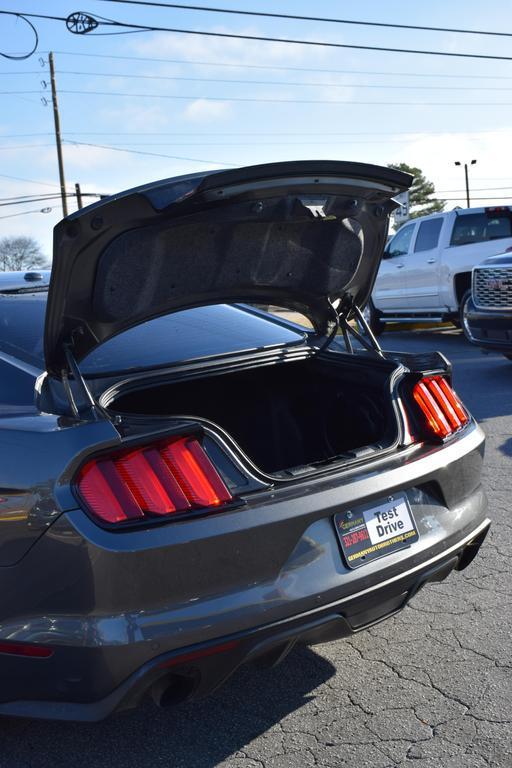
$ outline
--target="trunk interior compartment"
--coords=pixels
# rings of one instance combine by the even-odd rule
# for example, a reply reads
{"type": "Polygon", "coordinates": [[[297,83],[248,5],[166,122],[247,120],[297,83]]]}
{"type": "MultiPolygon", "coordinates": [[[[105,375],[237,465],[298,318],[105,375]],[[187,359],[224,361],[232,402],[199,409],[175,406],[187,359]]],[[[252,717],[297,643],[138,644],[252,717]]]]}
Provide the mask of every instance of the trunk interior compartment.
{"type": "Polygon", "coordinates": [[[106,405],[111,412],[127,415],[198,418],[205,419],[222,428],[257,467],[265,473],[274,474],[331,460],[352,459],[392,446],[397,437],[397,418],[392,403],[390,379],[397,364],[379,360],[349,361],[343,355],[343,362],[318,358],[282,362],[271,365],[261,365],[240,371],[211,374],[207,376],[155,383],[122,389],[106,405]]]}

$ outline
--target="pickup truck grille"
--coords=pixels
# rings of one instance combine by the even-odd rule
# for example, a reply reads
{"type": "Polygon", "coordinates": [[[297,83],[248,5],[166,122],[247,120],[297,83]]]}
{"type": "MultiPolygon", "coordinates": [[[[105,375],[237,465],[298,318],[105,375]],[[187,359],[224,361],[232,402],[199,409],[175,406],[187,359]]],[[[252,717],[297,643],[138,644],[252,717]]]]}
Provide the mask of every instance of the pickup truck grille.
{"type": "Polygon", "coordinates": [[[512,309],[512,267],[497,267],[493,268],[478,268],[473,271],[473,279],[472,290],[474,303],[477,308],[500,309],[512,309]]]}

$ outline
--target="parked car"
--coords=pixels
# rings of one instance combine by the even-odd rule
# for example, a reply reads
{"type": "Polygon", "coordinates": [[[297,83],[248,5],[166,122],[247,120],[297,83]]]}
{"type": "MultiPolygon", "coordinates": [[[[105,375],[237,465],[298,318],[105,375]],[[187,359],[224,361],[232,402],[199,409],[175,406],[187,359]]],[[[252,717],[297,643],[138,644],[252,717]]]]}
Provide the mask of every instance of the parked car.
{"type": "Polygon", "coordinates": [[[471,299],[465,304],[462,326],[467,339],[471,342],[483,348],[497,351],[503,353],[508,359],[512,360],[512,253],[506,252],[486,260],[473,270],[471,299]]]}
{"type": "Polygon", "coordinates": [[[375,335],[382,333],[387,322],[438,322],[453,321],[460,325],[470,296],[472,269],[486,258],[512,245],[512,209],[507,206],[494,207],[461,209],[414,219],[401,227],[386,247],[370,300],[365,309],[365,315],[375,335]]]}
{"type": "Polygon", "coordinates": [[[423,585],[466,567],[478,551],[490,525],[480,478],[485,436],[452,389],[450,364],[440,354],[384,354],[376,344],[360,351],[350,345],[351,318],[368,298],[384,245],[393,196],[410,185],[411,177],[395,170],[357,163],[311,161],[273,164],[169,179],[128,191],[72,214],[56,226],[50,291],[0,295],[0,714],[95,721],[150,694],[162,706],[206,695],[224,682],[240,665],[257,659],[273,666],[298,642],[312,644],[350,635],[398,612],[423,585]],[[302,328],[251,305],[291,307],[311,317],[313,329],[302,328]],[[346,349],[334,337],[339,324],[345,329],[346,349]]]}
{"type": "Polygon", "coordinates": [[[47,290],[51,274],[50,270],[39,270],[37,271],[22,271],[0,272],[0,289],[3,295],[10,292],[20,293],[25,292],[30,293],[40,289],[47,290]]]}

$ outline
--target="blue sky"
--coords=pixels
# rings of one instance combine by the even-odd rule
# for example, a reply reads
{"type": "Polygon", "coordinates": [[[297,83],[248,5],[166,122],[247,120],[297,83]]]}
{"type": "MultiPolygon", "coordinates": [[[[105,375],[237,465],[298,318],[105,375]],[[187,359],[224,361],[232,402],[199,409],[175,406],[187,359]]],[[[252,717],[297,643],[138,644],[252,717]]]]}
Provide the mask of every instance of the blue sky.
{"type": "MultiPolygon", "coordinates": [[[[78,181],[84,191],[110,193],[153,180],[196,170],[302,158],[333,158],[383,164],[402,161],[421,167],[451,207],[464,203],[463,172],[452,163],[478,159],[471,171],[472,204],[512,203],[512,63],[233,40],[166,33],[147,33],[107,36],[70,34],[62,22],[34,21],[39,34],[39,50],[25,62],[0,59],[0,198],[59,191],[51,105],[44,107],[41,97],[51,100],[41,81],[49,83],[47,51],[55,52],[67,184],[71,192],[78,181]]],[[[154,9],[90,0],[82,6],[94,15],[139,23],[193,29],[371,45],[511,55],[510,38],[502,38],[266,19],[168,9],[154,9]]],[[[417,3],[368,1],[354,5],[339,1],[271,0],[217,0],[222,7],[437,26],[512,31],[512,2],[497,0],[491,5],[474,0],[417,3]]],[[[61,216],[59,201],[0,207],[0,235],[29,234],[37,238],[50,256],[52,229],[61,216]],[[2,217],[36,209],[35,213],[7,218],[2,217]],[[39,208],[49,205],[53,211],[41,215],[39,208]]],[[[0,8],[64,16],[83,7],[73,1],[2,0],[0,8]]],[[[0,51],[22,51],[32,42],[22,23],[0,15],[0,51]]]]}

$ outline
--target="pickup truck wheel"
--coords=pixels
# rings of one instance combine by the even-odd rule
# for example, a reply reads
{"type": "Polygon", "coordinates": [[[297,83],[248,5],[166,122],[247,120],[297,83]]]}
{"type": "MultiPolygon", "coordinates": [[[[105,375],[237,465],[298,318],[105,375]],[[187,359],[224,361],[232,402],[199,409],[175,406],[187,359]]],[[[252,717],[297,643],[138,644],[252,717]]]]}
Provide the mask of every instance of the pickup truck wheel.
{"type": "Polygon", "coordinates": [[[472,340],[467,317],[467,311],[468,303],[471,297],[471,290],[467,290],[463,295],[460,303],[459,312],[459,322],[465,336],[467,340],[471,342],[472,340]]]}
{"type": "Polygon", "coordinates": [[[384,332],[385,328],[385,322],[381,320],[380,316],[370,299],[363,310],[363,315],[370,328],[375,336],[379,336],[384,332]]]}

